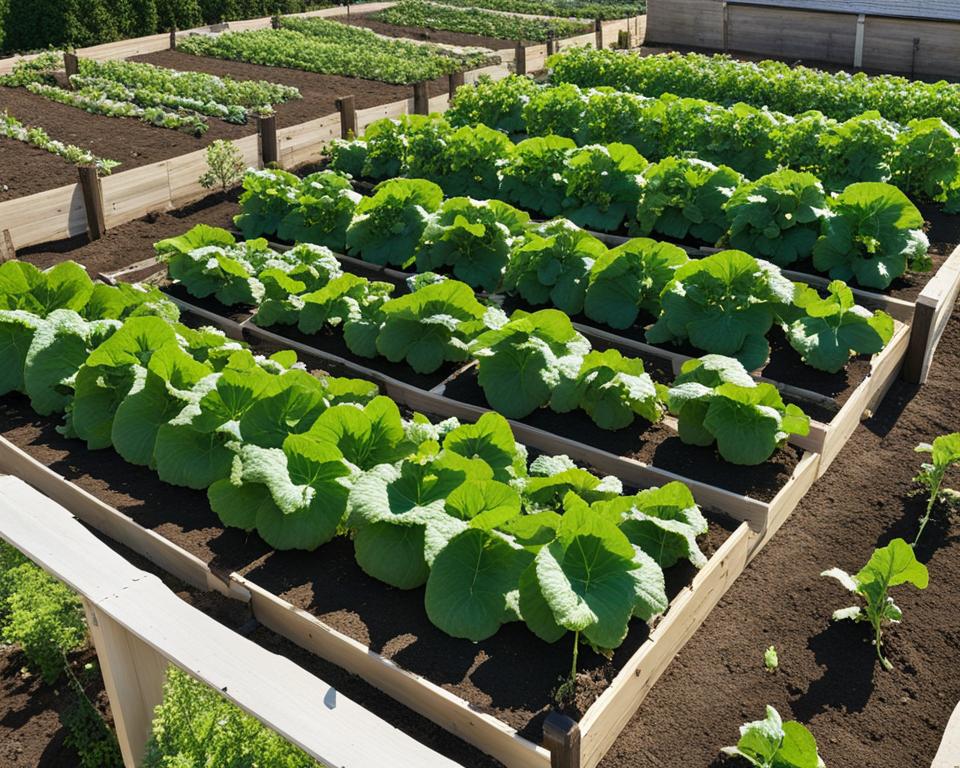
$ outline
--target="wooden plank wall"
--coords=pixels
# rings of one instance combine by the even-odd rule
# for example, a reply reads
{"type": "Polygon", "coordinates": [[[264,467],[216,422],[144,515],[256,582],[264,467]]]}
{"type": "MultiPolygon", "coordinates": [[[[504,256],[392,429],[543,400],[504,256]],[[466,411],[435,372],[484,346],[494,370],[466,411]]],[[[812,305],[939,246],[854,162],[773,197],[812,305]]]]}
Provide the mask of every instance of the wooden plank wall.
{"type": "Polygon", "coordinates": [[[668,44],[723,49],[722,29],[723,25],[723,0],[648,0],[646,19],[646,43],[651,44],[668,44]]]}
{"type": "Polygon", "coordinates": [[[960,77],[960,23],[866,17],[864,31],[863,66],[868,69],[928,75],[938,75],[960,77]],[[914,39],[920,39],[914,59],[914,39]]]}
{"type": "Polygon", "coordinates": [[[779,8],[733,5],[727,5],[727,49],[791,59],[795,58],[844,63],[853,63],[856,30],[856,15],[808,12],[779,8]]]}
{"type": "Polygon", "coordinates": [[[77,183],[0,203],[0,231],[9,230],[14,247],[18,248],[81,234],[86,231],[85,209],[80,187],[77,183]]]}

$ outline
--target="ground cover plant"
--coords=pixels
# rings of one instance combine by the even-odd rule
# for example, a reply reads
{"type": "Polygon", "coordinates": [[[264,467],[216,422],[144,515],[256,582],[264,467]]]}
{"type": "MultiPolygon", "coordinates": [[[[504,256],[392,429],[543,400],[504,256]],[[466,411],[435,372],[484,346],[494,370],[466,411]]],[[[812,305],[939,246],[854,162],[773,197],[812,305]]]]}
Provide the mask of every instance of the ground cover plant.
{"type": "Polygon", "coordinates": [[[307,19],[283,18],[280,29],[230,32],[215,36],[197,36],[188,38],[178,45],[178,49],[188,53],[271,66],[281,66],[313,72],[364,78],[391,83],[406,84],[432,79],[461,70],[479,67],[490,62],[489,52],[451,52],[432,45],[385,39],[367,30],[317,18],[307,19]]]}
{"type": "Polygon", "coordinates": [[[635,4],[618,2],[617,0],[599,0],[595,2],[580,2],[576,0],[549,0],[545,2],[537,2],[533,0],[444,0],[444,5],[468,8],[479,8],[537,15],[580,18],[593,20],[598,18],[606,20],[625,18],[645,13],[645,2],[640,2],[635,4]]]}
{"type": "Polygon", "coordinates": [[[117,161],[98,157],[89,151],[74,145],[64,143],[49,136],[41,126],[27,126],[4,110],[0,115],[0,136],[23,142],[61,157],[68,162],[78,165],[90,165],[96,167],[100,174],[108,174],[121,163],[117,161]]]}
{"type": "MultiPolygon", "coordinates": [[[[770,105],[723,104],[698,98],[679,98],[673,94],[635,93],[570,84],[536,85],[529,78],[512,76],[496,82],[482,80],[472,87],[459,89],[445,117],[456,127],[484,123],[517,137],[558,135],[582,144],[621,142],[630,144],[651,162],[687,153],[718,166],[728,166],[754,180],[783,168],[811,174],[830,192],[860,181],[892,182],[917,201],[935,201],[950,213],[960,207],[960,133],[938,116],[898,123],[873,112],[859,113],[842,120],[812,110],[796,115],[771,110],[770,105]]],[[[786,177],[774,175],[773,183],[781,183],[786,177]]]]}
{"type": "Polygon", "coordinates": [[[541,42],[551,37],[558,38],[570,37],[589,32],[592,28],[580,22],[561,20],[546,20],[486,12],[475,6],[461,9],[422,0],[403,0],[395,5],[371,14],[372,19],[395,25],[467,33],[508,40],[525,40],[541,42]]]}
{"type": "Polygon", "coordinates": [[[928,83],[899,76],[834,73],[776,61],[743,62],[722,54],[709,55],[672,53],[642,56],[579,48],[555,57],[548,62],[553,80],[586,87],[609,86],[617,89],[655,96],[665,93],[702,98],[723,103],[742,101],[792,114],[814,109],[839,119],[846,119],[875,109],[888,119],[904,123],[916,118],[940,117],[955,126],[960,125],[960,86],[943,81],[928,83]]]}

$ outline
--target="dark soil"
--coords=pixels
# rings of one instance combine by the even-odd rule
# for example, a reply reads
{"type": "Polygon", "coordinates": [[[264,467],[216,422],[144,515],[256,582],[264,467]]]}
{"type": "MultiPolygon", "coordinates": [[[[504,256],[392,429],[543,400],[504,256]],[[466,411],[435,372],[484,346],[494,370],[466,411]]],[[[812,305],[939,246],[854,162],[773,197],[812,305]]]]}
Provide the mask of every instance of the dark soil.
{"type": "MultiPolygon", "coordinates": [[[[723,461],[715,449],[684,445],[673,430],[661,423],[652,425],[638,416],[629,427],[616,431],[602,430],[582,411],[559,414],[544,406],[520,421],[525,424],[575,440],[615,454],[635,459],[689,478],[714,485],[764,501],[770,501],[788,480],[802,455],[802,451],[789,445],[778,451],[764,464],[756,466],[739,466],[723,461]]],[[[477,368],[471,367],[463,371],[445,385],[444,395],[454,400],[487,407],[487,400],[477,380],[477,368]]]]}
{"type": "Polygon", "coordinates": [[[38,191],[52,189],[78,182],[78,171],[74,166],[58,156],[44,150],[10,138],[0,137],[0,202],[12,199],[38,191]]]}
{"type": "Polygon", "coordinates": [[[186,303],[211,312],[239,323],[249,320],[253,316],[254,308],[246,305],[228,306],[221,303],[213,296],[201,298],[191,295],[181,283],[170,282],[169,280],[161,280],[161,287],[164,292],[186,303]]]}
{"type": "Polygon", "coordinates": [[[903,623],[886,629],[887,651],[895,669],[887,673],[879,666],[864,625],[830,622],[831,611],[851,603],[850,595],[819,573],[835,565],[854,572],[866,562],[873,548],[900,536],[912,541],[924,500],[912,494],[912,480],[921,460],[912,452],[915,444],[960,428],[955,406],[960,366],[960,312],[955,312],[938,348],[929,379],[922,389],[898,381],[872,419],[862,423],[826,475],[814,485],[792,516],[721,601],[654,688],[602,764],[606,768],[637,768],[650,765],[677,766],[735,765],[718,759],[718,748],[736,742],[739,724],[762,717],[765,704],[774,704],[785,718],[796,718],[811,727],[827,766],[925,766],[931,763],[951,711],[960,697],[960,677],[954,671],[960,636],[960,538],[956,521],[927,530],[917,555],[930,569],[930,585],[923,593],[909,586],[894,588],[894,598],[905,614],[903,623]],[[775,674],[764,672],[763,650],[775,643],[781,666],[775,674]]]}
{"type": "MultiPolygon", "coordinates": [[[[481,47],[496,50],[501,50],[514,47],[518,41],[466,33],[389,24],[372,18],[370,14],[353,14],[333,18],[330,20],[368,29],[385,36],[467,47],[481,47]]],[[[585,27],[585,32],[590,30],[585,27]]]]}

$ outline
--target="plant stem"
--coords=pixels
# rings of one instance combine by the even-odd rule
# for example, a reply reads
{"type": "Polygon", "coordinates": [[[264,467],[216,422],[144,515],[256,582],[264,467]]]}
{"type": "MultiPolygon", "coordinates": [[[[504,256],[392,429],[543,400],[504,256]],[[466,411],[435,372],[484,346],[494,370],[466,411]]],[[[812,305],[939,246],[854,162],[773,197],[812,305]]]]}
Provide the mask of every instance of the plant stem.
{"type": "Polygon", "coordinates": [[[572,662],[570,677],[571,682],[576,681],[577,669],[578,651],[580,631],[574,633],[574,642],[572,662]]]}
{"type": "Polygon", "coordinates": [[[882,650],[882,641],[881,637],[882,631],[880,626],[878,623],[875,627],[875,645],[878,657],[884,668],[889,671],[893,669],[893,665],[884,656],[882,650]]]}
{"type": "Polygon", "coordinates": [[[929,498],[925,513],[921,520],[918,532],[912,546],[915,549],[921,537],[925,527],[930,519],[938,496],[944,473],[934,470],[935,480],[931,485],[931,489],[929,498]]]}

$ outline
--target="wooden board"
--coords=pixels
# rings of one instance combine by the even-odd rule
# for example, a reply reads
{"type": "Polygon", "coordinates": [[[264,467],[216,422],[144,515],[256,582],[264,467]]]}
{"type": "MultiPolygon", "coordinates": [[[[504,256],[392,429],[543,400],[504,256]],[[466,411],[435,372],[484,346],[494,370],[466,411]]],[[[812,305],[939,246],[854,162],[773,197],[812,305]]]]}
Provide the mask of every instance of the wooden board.
{"type": "Polygon", "coordinates": [[[905,378],[911,382],[921,384],[926,381],[935,350],[948,322],[960,291],[960,245],[951,254],[919,295],[916,306],[916,314],[905,365],[905,378]]]}
{"type": "Polygon", "coordinates": [[[960,705],[958,703],[949,719],[940,745],[930,768],[957,768],[960,764],[960,705]]]}
{"type": "MultiPolygon", "coordinates": [[[[137,729],[144,743],[153,717],[151,705],[132,712],[130,704],[142,699],[143,689],[149,687],[157,704],[167,663],[177,666],[325,764],[358,768],[384,764],[405,768],[454,768],[457,764],[433,752],[285,658],[265,650],[181,600],[155,576],[135,568],[77,522],[67,510],[13,476],[0,477],[0,536],[78,593],[88,605],[87,613],[111,702],[124,704],[113,712],[123,747],[130,741],[127,730],[137,729]]],[[[129,765],[136,758],[124,753],[129,765]]]]}
{"type": "Polygon", "coordinates": [[[15,249],[74,236],[87,231],[86,216],[80,184],[69,185],[0,203],[0,229],[8,230],[15,249]]]}

